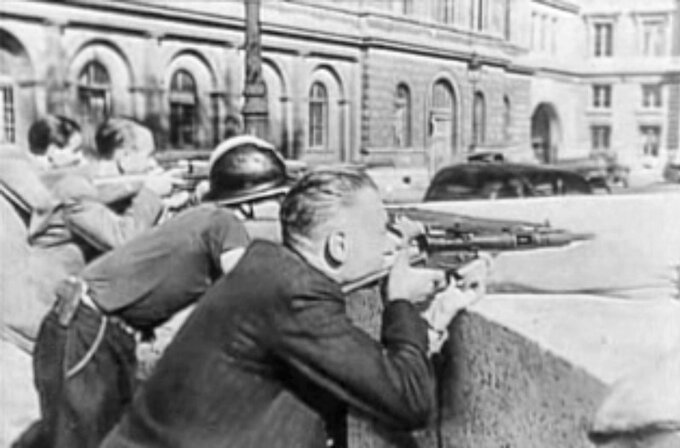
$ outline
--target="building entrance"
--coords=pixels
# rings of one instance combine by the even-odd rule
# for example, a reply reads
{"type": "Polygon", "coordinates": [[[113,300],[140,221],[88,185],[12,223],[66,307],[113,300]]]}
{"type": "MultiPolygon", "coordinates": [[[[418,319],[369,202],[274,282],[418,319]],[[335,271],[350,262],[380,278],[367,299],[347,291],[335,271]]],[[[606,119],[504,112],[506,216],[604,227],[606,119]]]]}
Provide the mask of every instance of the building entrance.
{"type": "Polygon", "coordinates": [[[535,156],[540,162],[547,163],[551,163],[556,161],[558,157],[558,151],[561,138],[561,130],[558,116],[553,106],[548,103],[540,103],[536,108],[532,115],[531,124],[531,136],[532,146],[535,156]]]}

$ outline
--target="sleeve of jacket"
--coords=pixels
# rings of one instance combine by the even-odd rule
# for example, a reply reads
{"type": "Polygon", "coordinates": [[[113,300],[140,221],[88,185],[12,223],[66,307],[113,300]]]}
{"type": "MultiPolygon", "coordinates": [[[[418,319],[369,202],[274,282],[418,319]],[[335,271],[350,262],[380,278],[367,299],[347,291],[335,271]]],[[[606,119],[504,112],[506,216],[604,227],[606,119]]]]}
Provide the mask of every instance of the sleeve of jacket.
{"type": "Polygon", "coordinates": [[[88,199],[72,201],[65,208],[65,221],[71,231],[82,238],[95,248],[103,252],[119,246],[151,227],[157,222],[163,211],[163,205],[161,200],[155,193],[143,188],[133,198],[128,208],[121,215],[117,214],[106,205],[96,200],[88,199]]]}
{"type": "Polygon", "coordinates": [[[382,333],[380,343],[352,324],[345,313],[344,305],[338,301],[319,301],[302,299],[293,301],[293,306],[274,317],[273,345],[275,354],[297,374],[321,387],[348,404],[376,418],[387,425],[410,430],[424,427],[428,422],[435,403],[435,388],[433,372],[427,353],[428,346],[426,325],[412,305],[405,301],[390,302],[384,311],[382,333]]]}

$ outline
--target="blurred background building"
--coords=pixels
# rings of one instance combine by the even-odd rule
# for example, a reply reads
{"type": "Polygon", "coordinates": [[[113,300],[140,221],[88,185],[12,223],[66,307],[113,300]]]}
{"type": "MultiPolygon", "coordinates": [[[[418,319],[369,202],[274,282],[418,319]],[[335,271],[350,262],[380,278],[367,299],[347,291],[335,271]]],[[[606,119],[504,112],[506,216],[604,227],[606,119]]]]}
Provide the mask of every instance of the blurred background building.
{"type": "MultiPolygon", "coordinates": [[[[446,163],[464,158],[467,153],[489,149],[508,152],[520,158],[545,161],[586,156],[595,151],[611,151],[632,164],[652,168],[665,161],[669,151],[678,150],[680,119],[680,0],[287,0],[261,1],[263,71],[269,107],[269,137],[286,156],[314,163],[357,162],[427,168],[429,172],[446,163]]],[[[210,149],[228,133],[242,125],[244,73],[244,0],[118,0],[114,1],[80,0],[47,1],[5,0],[0,3],[0,142],[24,147],[29,124],[44,112],[64,113],[78,119],[89,131],[107,115],[130,115],[151,126],[161,148],[183,150],[210,149]]]]}
{"type": "Polygon", "coordinates": [[[526,63],[535,69],[532,84],[532,145],[546,159],[567,156],[571,150],[590,151],[612,151],[635,168],[657,168],[666,160],[669,152],[678,150],[678,124],[680,120],[680,2],[673,0],[581,0],[570,4],[556,1],[533,1],[531,15],[532,34],[526,63]]]}

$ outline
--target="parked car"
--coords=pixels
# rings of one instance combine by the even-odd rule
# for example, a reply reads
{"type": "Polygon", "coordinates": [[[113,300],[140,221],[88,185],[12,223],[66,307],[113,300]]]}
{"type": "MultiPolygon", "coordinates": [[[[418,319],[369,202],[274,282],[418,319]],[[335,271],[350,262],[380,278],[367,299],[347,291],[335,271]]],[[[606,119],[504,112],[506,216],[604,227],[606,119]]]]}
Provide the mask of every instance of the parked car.
{"type": "Polygon", "coordinates": [[[671,155],[665,165],[664,164],[663,177],[668,182],[676,183],[680,182],[680,150],[671,155]]]}
{"type": "Polygon", "coordinates": [[[595,153],[588,157],[581,158],[563,159],[556,162],[557,166],[577,172],[586,178],[593,188],[602,188],[608,191],[614,186],[620,186],[626,188],[629,186],[630,167],[619,162],[615,154],[607,152],[595,153]]]}
{"type": "Polygon", "coordinates": [[[497,163],[501,163],[506,161],[505,155],[501,152],[497,151],[478,151],[467,155],[467,162],[478,162],[497,163]]]}
{"type": "Polygon", "coordinates": [[[558,168],[552,166],[509,163],[472,162],[452,165],[442,169],[436,174],[426,192],[424,201],[468,200],[534,197],[564,195],[575,195],[592,194],[592,187],[583,176],[575,172],[558,168]]]}

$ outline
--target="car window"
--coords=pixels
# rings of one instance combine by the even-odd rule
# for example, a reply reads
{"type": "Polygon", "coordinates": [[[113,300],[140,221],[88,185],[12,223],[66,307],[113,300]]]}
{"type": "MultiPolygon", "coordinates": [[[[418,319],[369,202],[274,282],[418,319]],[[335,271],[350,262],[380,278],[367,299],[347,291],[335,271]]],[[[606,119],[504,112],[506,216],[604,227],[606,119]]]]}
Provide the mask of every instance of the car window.
{"type": "Polygon", "coordinates": [[[425,201],[456,200],[487,199],[514,198],[527,196],[529,191],[526,181],[512,173],[486,166],[466,165],[466,166],[443,170],[435,176],[425,196],[425,201]]]}
{"type": "Polygon", "coordinates": [[[584,179],[578,176],[574,175],[563,175],[560,179],[562,186],[560,194],[567,195],[573,195],[588,194],[592,193],[592,189],[589,183],[584,179]]]}
{"type": "Polygon", "coordinates": [[[587,181],[579,175],[575,173],[562,172],[549,170],[543,171],[534,171],[526,175],[534,190],[535,195],[540,196],[566,195],[579,194],[591,194],[591,189],[587,181]]]}

